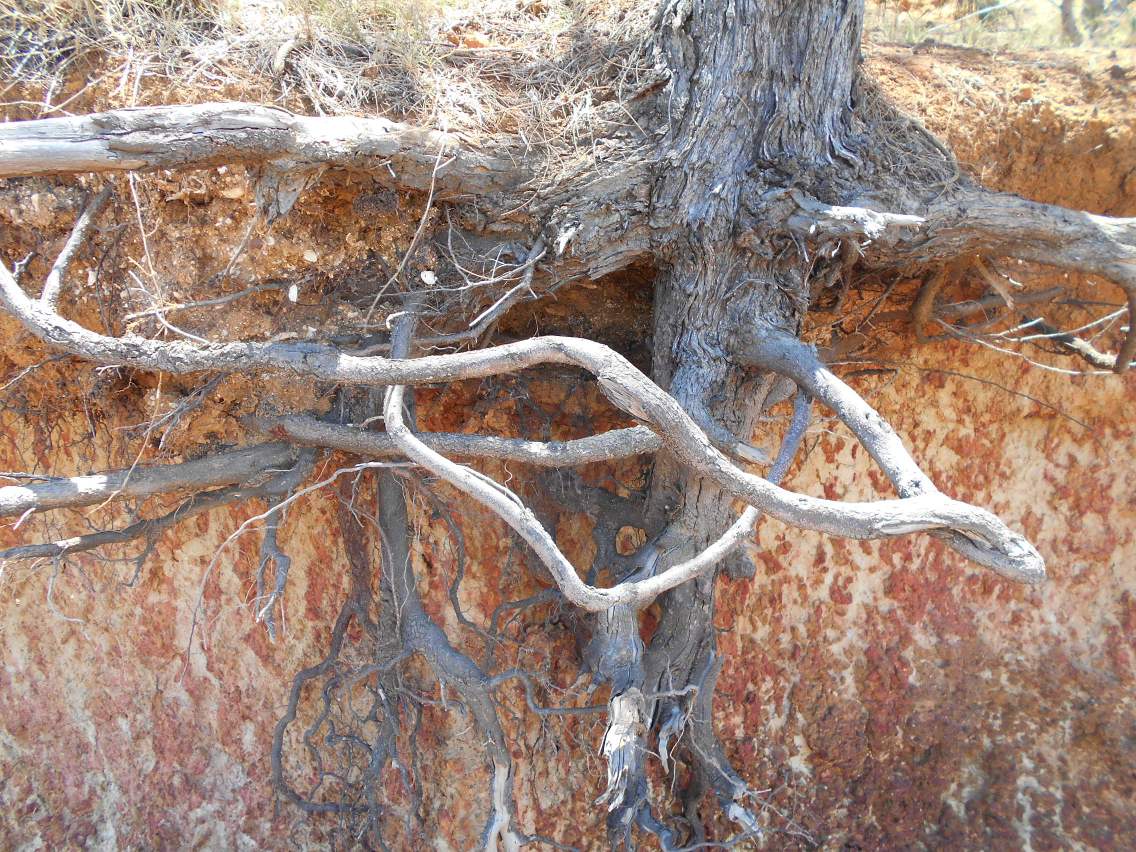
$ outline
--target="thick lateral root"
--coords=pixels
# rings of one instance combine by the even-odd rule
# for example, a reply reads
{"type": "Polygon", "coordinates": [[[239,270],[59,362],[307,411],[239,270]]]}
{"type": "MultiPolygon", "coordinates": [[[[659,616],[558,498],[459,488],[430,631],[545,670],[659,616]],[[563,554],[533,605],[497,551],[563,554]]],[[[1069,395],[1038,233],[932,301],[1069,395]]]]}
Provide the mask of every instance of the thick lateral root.
{"type": "MultiPolygon", "coordinates": [[[[598,589],[583,582],[553,540],[514,493],[435,452],[415,437],[401,415],[404,386],[511,372],[546,362],[573,365],[591,371],[604,391],[620,408],[649,423],[673,458],[695,477],[708,479],[738,499],[792,525],[853,538],[874,539],[945,528],[959,533],[950,543],[970,542],[962,552],[989,565],[1001,565],[1025,579],[1041,579],[1045,566],[1033,546],[990,513],[936,493],[872,503],[842,503],[793,494],[737,467],[716,448],[675,399],[653,383],[625,358],[604,345],[575,338],[545,337],[466,353],[415,358],[362,358],[346,354],[333,347],[307,344],[245,342],[201,345],[95,334],[28,298],[4,265],[0,263],[0,302],[29,330],[53,346],[93,360],[182,374],[205,370],[238,370],[279,369],[311,377],[351,384],[392,386],[384,411],[389,434],[404,454],[494,510],[527,541],[551,572],[557,584],[571,603],[596,613],[616,604],[646,605],[664,591],[690,579],[709,565],[671,570],[633,584],[623,583],[613,589],[598,589]]],[[[399,347],[392,339],[392,355],[410,355],[414,311],[407,311],[396,326],[399,347]]]]}

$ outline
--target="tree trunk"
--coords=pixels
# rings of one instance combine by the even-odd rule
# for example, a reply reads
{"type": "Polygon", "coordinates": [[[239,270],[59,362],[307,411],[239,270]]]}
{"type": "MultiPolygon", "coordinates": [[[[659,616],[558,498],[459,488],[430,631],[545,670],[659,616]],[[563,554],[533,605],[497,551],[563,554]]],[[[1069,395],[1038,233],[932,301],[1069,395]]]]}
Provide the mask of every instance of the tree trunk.
{"type": "MultiPolygon", "coordinates": [[[[730,5],[698,1],[665,4],[658,20],[659,43],[671,68],[671,83],[662,100],[670,127],[659,157],[652,199],[655,216],[672,215],[683,236],[659,248],[664,265],[656,281],[652,378],[674,396],[721,450],[744,457],[764,403],[762,375],[734,358],[739,329],[759,322],[797,334],[808,304],[810,280],[822,270],[794,249],[788,233],[771,229],[760,242],[738,243],[744,203],[774,188],[790,185],[817,192],[836,169],[857,164],[850,114],[857,85],[863,3],[741,1],[730,5]]],[[[741,802],[748,788],[725,758],[710,723],[713,684],[719,664],[713,627],[716,569],[662,597],[660,620],[643,658],[641,678],[616,685],[615,691],[637,688],[644,694],[642,716],[652,730],[672,738],[689,702],[697,708],[684,752],[692,773],[683,799],[694,843],[705,839],[698,809],[703,791],[713,791],[726,812],[748,830],[752,822],[741,802]],[[659,693],[681,693],[678,697],[650,700],[659,693]]],[[[660,533],[655,544],[662,554],[654,570],[691,558],[719,537],[739,510],[733,497],[710,480],[694,476],[664,455],[657,458],[651,485],[647,523],[660,533]]],[[[627,782],[628,795],[608,820],[613,843],[626,838],[634,821],[649,825],[645,780],[641,777],[627,782]]]]}
{"type": "Polygon", "coordinates": [[[1083,36],[1078,25],[1077,20],[1074,0],[1061,0],[1061,15],[1062,27],[1066,37],[1073,45],[1080,45],[1083,40],[1083,36]]]}

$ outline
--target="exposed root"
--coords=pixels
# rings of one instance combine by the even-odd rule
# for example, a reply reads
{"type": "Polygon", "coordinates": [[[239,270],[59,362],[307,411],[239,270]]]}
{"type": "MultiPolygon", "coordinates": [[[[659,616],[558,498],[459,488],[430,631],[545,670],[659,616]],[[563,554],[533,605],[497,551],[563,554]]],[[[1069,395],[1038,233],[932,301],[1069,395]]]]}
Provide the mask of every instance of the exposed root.
{"type": "MultiPolygon", "coordinates": [[[[0,124],[0,141],[4,146],[4,156],[0,158],[0,178],[24,175],[116,171],[130,171],[284,161],[300,166],[337,165],[365,171],[403,186],[423,191],[436,181],[438,189],[452,195],[467,192],[484,194],[516,185],[529,176],[517,167],[517,159],[471,148],[455,135],[421,129],[379,118],[307,117],[255,104],[217,103],[211,104],[138,108],[81,116],[0,124]],[[441,152],[447,154],[445,169],[435,169],[441,152]]],[[[270,205],[278,215],[292,205],[293,197],[284,206],[270,205]]]]}
{"type": "MultiPolygon", "coordinates": [[[[428,447],[440,453],[459,456],[517,461],[542,467],[570,467],[628,456],[652,453],[663,444],[656,434],[644,426],[614,430],[574,440],[542,442],[492,436],[439,433],[420,433],[416,436],[428,447]]],[[[257,430],[267,435],[313,446],[323,446],[374,458],[398,458],[404,455],[390,435],[329,423],[304,414],[253,418],[247,422],[257,430]]]]}
{"type": "Polygon", "coordinates": [[[938,199],[921,211],[925,224],[893,239],[879,256],[889,264],[906,261],[926,265],[971,255],[984,255],[1010,257],[1053,266],[1070,271],[1100,276],[1115,283],[1126,295],[1130,328],[1114,360],[1113,371],[1120,373],[1128,369],[1136,354],[1136,325],[1130,320],[1136,312],[1136,218],[1112,218],[1026,200],[1017,196],[962,186],[938,199]]]}
{"type": "Polygon", "coordinates": [[[276,640],[276,628],[273,607],[281,595],[291,563],[290,557],[279,548],[277,539],[278,523],[277,513],[271,513],[266,520],[266,528],[262,540],[255,582],[257,594],[257,620],[264,622],[270,639],[276,640]],[[266,583],[266,572],[270,563],[275,565],[276,582],[270,592],[266,583]],[[266,600],[265,604],[260,607],[260,602],[266,600]]]}
{"type": "Polygon", "coordinates": [[[111,187],[108,185],[98,192],[89,202],[83,212],[77,220],[63,248],[57,257],[44,283],[40,298],[41,302],[46,309],[54,311],[63,283],[63,278],[74,255],[86,238],[87,233],[101,210],[111,196],[111,187]]]}
{"type": "Polygon", "coordinates": [[[912,325],[917,341],[921,343],[927,343],[934,339],[927,331],[932,319],[937,297],[954,273],[954,265],[945,265],[930,275],[920,288],[911,308],[912,325]]]}
{"type": "MultiPolygon", "coordinates": [[[[133,560],[136,564],[134,577],[126,585],[133,585],[162,532],[193,516],[222,506],[280,493],[295,487],[311,469],[312,451],[302,451],[290,469],[272,472],[262,468],[258,473],[262,482],[195,494],[169,513],[153,518],[140,520],[123,528],[90,533],[52,542],[17,546],[0,551],[0,562],[39,558],[59,559],[70,554],[142,539],[146,540],[144,548],[133,560]]],[[[144,487],[171,490],[170,482],[177,482],[176,490],[184,489],[188,478],[183,467],[170,480],[170,468],[181,468],[172,464],[165,469],[149,468],[150,475],[144,482],[144,487]]],[[[74,480],[51,481],[44,485],[55,486],[45,502],[60,497],[60,490],[74,484],[74,480]]],[[[195,468],[192,475],[202,477],[216,470],[217,457],[213,457],[208,465],[195,468]]],[[[85,502],[69,503],[65,505],[91,505],[91,492],[75,497],[85,502]]],[[[24,513],[40,509],[42,505],[38,504],[24,513]]],[[[246,453],[241,457],[247,460],[251,454],[246,453]]],[[[118,496],[112,492],[106,499],[118,496]]],[[[45,508],[61,508],[57,504],[45,508]]],[[[17,494],[15,500],[27,495],[17,494]]]]}
{"type": "Polygon", "coordinates": [[[723,661],[714,651],[705,660],[703,673],[697,681],[698,689],[691,703],[689,736],[687,743],[694,775],[687,811],[688,819],[693,819],[702,787],[710,789],[715,793],[722,811],[744,832],[756,835],[760,833],[756,817],[749,811],[745,803],[750,791],[749,787],[729,762],[713,727],[713,694],[723,661]]]}
{"type": "MultiPolygon", "coordinates": [[[[742,803],[749,789],[731,767],[713,731],[711,711],[714,682],[720,661],[716,654],[713,621],[714,570],[679,586],[663,596],[660,622],[645,658],[637,624],[624,607],[614,607],[598,616],[596,631],[587,654],[597,678],[612,683],[609,723],[602,749],[609,762],[608,786],[600,801],[609,802],[609,838],[613,844],[629,843],[633,824],[655,835],[665,850],[676,842],[674,832],[653,816],[650,806],[644,760],[648,732],[653,726],[658,732],[658,753],[665,772],[679,747],[688,757],[692,775],[682,795],[692,843],[705,839],[697,809],[705,787],[716,791],[724,811],[751,832],[755,820],[742,803]]],[[[810,398],[806,392],[797,393],[793,417],[769,476],[776,483],[788,472],[809,424],[810,398]]],[[[761,514],[750,507],[720,538],[689,562],[705,559],[714,566],[751,534],[761,514]]],[[[651,542],[637,556],[641,577],[665,570],[673,558],[659,551],[667,546],[651,542]]],[[[655,540],[661,543],[668,538],[666,531],[655,540]]]]}
{"type": "MultiPolygon", "coordinates": [[[[120,363],[181,374],[205,370],[279,369],[302,375],[351,384],[395,386],[385,410],[390,435],[405,454],[494,509],[534,548],[570,601],[594,612],[626,601],[643,603],[690,577],[673,571],[607,592],[584,584],[550,537],[511,492],[432,451],[401,424],[402,386],[511,372],[543,363],[569,364],[589,370],[615,405],[649,424],[677,460],[697,476],[708,478],[737,498],[789,524],[844,536],[869,539],[947,528],[966,535],[965,553],[983,564],[998,565],[1022,578],[1038,580],[1045,574],[1042,561],[1033,546],[986,511],[933,494],[875,503],[842,503],[791,494],[761,478],[744,472],[718,451],[681,405],[620,355],[604,345],[575,338],[538,338],[466,353],[406,359],[350,356],[332,347],[285,343],[199,344],[101,336],[67,320],[26,297],[5,265],[0,264],[0,300],[28,329],[53,346],[105,363],[120,363]]],[[[397,327],[408,327],[414,310],[402,315],[397,327]]]]}
{"type": "Polygon", "coordinates": [[[646,800],[646,787],[643,775],[646,725],[644,696],[638,687],[630,687],[612,697],[609,703],[608,722],[600,749],[608,764],[606,789],[595,802],[607,806],[609,838],[613,839],[613,845],[628,836],[635,816],[646,800]]]}
{"type": "Polygon", "coordinates": [[[99,504],[111,499],[144,497],[156,494],[192,490],[236,483],[255,485],[257,479],[267,478],[274,471],[290,468],[295,462],[295,448],[283,443],[271,443],[222,452],[180,464],[137,466],[131,469],[101,472],[75,477],[50,478],[45,481],[0,488],[0,517],[65,508],[74,508],[99,504]]]}
{"type": "MultiPolygon", "coordinates": [[[[1093,368],[1115,371],[1118,358],[1126,357],[1124,348],[1115,356],[1100,351],[1090,342],[1072,333],[1062,331],[1039,317],[1023,316],[1022,325],[1030,329],[1030,339],[1052,342],[1056,346],[1068,353],[1078,357],[1093,368]]],[[[1129,316],[1136,315],[1131,304],[1128,309],[1129,316]]]]}
{"type": "MultiPolygon", "coordinates": [[[[828,407],[850,428],[891,481],[902,498],[912,499],[941,493],[912,458],[891,426],[858,394],[823,365],[812,348],[781,330],[761,324],[740,333],[738,356],[752,364],[787,376],[828,407]]],[[[989,541],[977,540],[968,531],[944,529],[931,532],[946,542],[955,550],[1011,579],[1034,583],[1045,576],[1035,549],[1022,538],[1017,546],[1022,550],[992,548],[989,541]]]]}
{"type": "Polygon", "coordinates": [[[408,735],[404,716],[415,700],[402,685],[400,666],[416,653],[427,661],[443,689],[454,689],[460,700],[455,705],[470,713],[486,751],[492,777],[489,815],[482,837],[483,849],[516,849],[530,841],[518,828],[513,791],[513,765],[491,693],[493,683],[470,658],[453,647],[423,608],[411,570],[409,529],[403,488],[392,473],[379,473],[377,518],[382,548],[381,604],[375,617],[366,541],[361,535],[358,517],[367,515],[360,507],[350,507],[350,492],[341,500],[340,521],[352,570],[352,590],[335,626],[327,659],[299,674],[294,680],[288,708],[277,727],[273,755],[274,780],[283,795],[306,811],[335,813],[346,819],[352,834],[364,829],[374,845],[382,843],[382,828],[388,812],[382,778],[385,769],[396,767],[412,800],[405,816],[408,843],[417,807],[416,783],[408,774],[408,762],[400,757],[399,740],[408,735]],[[323,681],[322,709],[303,737],[310,759],[324,776],[324,761],[317,743],[323,742],[360,753],[358,758],[347,756],[353,772],[334,774],[341,793],[339,802],[300,794],[286,780],[284,770],[285,734],[297,717],[301,696],[308,683],[323,681]],[[339,725],[332,714],[338,694],[372,678],[378,678],[370,691],[374,705],[362,720],[373,733],[372,741],[339,725]],[[356,620],[374,644],[374,661],[360,666],[344,665],[343,654],[349,623],[356,620]]]}
{"type": "Polygon", "coordinates": [[[161,516],[137,521],[121,529],[106,530],[43,543],[20,545],[0,551],[0,562],[42,558],[57,559],[68,555],[111,545],[122,544],[141,539],[145,540],[145,547],[135,560],[139,568],[152,551],[160,533],[200,513],[260,496],[266,493],[264,487],[234,487],[197,494],[183,502],[174,510],[161,516]]]}
{"type": "Polygon", "coordinates": [[[404,790],[412,801],[406,813],[406,834],[410,838],[417,809],[414,783],[407,770],[408,762],[400,759],[399,741],[404,732],[404,712],[417,713],[402,685],[399,665],[409,656],[398,640],[397,613],[386,585],[382,587],[380,605],[373,593],[368,543],[357,515],[349,507],[352,495],[345,483],[340,486],[339,523],[350,568],[350,589],[332,630],[328,653],[322,661],[298,673],[292,682],[286,709],[276,727],[271,754],[272,779],[279,794],[307,813],[329,813],[338,815],[347,835],[357,838],[364,836],[370,845],[383,847],[383,820],[387,813],[386,798],[381,792],[382,774],[388,767],[397,766],[404,790]],[[301,699],[308,684],[321,684],[319,711],[302,736],[304,752],[317,777],[309,792],[301,793],[292,786],[285,771],[286,738],[299,713],[301,699]],[[367,686],[372,704],[363,718],[371,723],[371,735],[365,736],[366,726],[349,716],[340,721],[335,712],[341,694],[359,683],[369,684],[373,677],[375,686],[367,686]],[[364,663],[355,666],[347,656],[349,628],[353,623],[362,630],[364,663]],[[336,750],[345,752],[346,773],[326,768],[328,761],[337,759],[336,750]],[[352,776],[351,764],[363,767],[359,775],[352,776]],[[321,744],[332,748],[326,759],[321,744]]]}
{"type": "MultiPolygon", "coordinates": [[[[352,843],[383,848],[401,815],[404,847],[416,846],[421,796],[415,740],[429,696],[407,684],[404,662],[418,656],[437,680],[444,705],[468,714],[488,772],[488,814],[479,841],[485,849],[514,849],[532,841],[520,828],[514,794],[514,765],[496,693],[508,681],[521,680],[528,709],[540,719],[606,711],[604,804],[611,843],[629,846],[637,828],[672,850],[683,829],[692,848],[707,844],[706,793],[741,832],[726,846],[763,833],[748,787],[715,734],[711,709],[721,664],[714,627],[717,575],[765,514],[802,528],[866,540],[926,531],[1006,577],[1036,583],[1045,573],[1037,549],[988,512],[944,496],[915,462],[889,424],[797,338],[764,322],[765,314],[800,319],[810,294],[836,285],[862,257],[878,266],[923,265],[981,254],[1012,256],[1105,276],[1125,289],[1130,328],[1115,357],[1036,318],[1029,323],[1046,341],[1095,365],[1123,371],[1136,353],[1136,223],[1062,210],[962,186],[952,158],[929,133],[907,133],[908,176],[921,173],[940,195],[923,210],[892,213],[822,201],[764,168],[729,172],[730,161],[751,161],[754,130],[764,159],[794,173],[819,197],[872,169],[853,149],[857,121],[878,132],[888,116],[877,100],[853,111],[831,88],[858,97],[852,53],[859,42],[860,5],[850,4],[825,19],[848,53],[771,84],[751,42],[736,41],[738,64],[694,73],[694,37],[712,42],[718,22],[713,4],[666,3],[659,17],[661,60],[671,62],[668,114],[657,111],[646,131],[631,112],[610,149],[591,152],[610,165],[577,168],[563,187],[540,186],[534,178],[546,166],[521,135],[479,146],[462,136],[374,119],[307,117],[249,103],[159,107],[0,125],[0,177],[250,164],[257,168],[257,208],[269,222],[288,213],[300,193],[328,167],[364,172],[379,183],[427,194],[409,249],[372,300],[364,322],[328,343],[148,339],[95,333],[57,313],[65,272],[108,192],[89,203],[35,299],[0,265],[0,304],[46,345],[103,364],[176,374],[274,371],[340,386],[384,387],[385,434],[295,416],[252,418],[252,428],[284,440],[193,462],[0,488],[0,516],[185,490],[198,492],[170,514],[111,531],[4,551],[0,558],[61,557],[79,550],[141,537],[148,554],[159,531],[187,516],[237,499],[270,496],[269,509],[244,525],[266,521],[257,574],[257,615],[277,637],[290,561],[276,537],[282,513],[299,495],[330,483],[343,473],[378,468],[374,515],[342,482],[338,516],[352,581],[324,660],[296,675],[273,741],[271,773],[282,796],[308,813],[334,813],[352,843]],[[544,280],[625,267],[631,257],[673,262],[677,246],[730,256],[692,279],[706,324],[755,307],[763,316],[738,316],[698,337],[698,344],[742,378],[704,392],[695,375],[670,375],[670,395],[612,348],[580,338],[547,336],[449,354],[417,357],[419,350],[480,345],[499,319],[544,280]],[[459,623],[486,643],[483,665],[454,645],[424,606],[413,569],[414,541],[402,480],[380,459],[409,459],[493,511],[530,546],[555,587],[497,606],[484,629],[460,605],[465,556],[459,527],[443,510],[459,558],[448,596],[459,623]],[[569,441],[531,441],[476,435],[416,434],[413,387],[513,373],[546,363],[586,371],[613,404],[643,425],[569,441]],[[602,542],[584,580],[543,520],[509,488],[447,456],[505,459],[552,469],[660,451],[660,463],[687,504],[674,515],[666,498],[650,508],[657,533],[632,558],[616,559],[610,539],[625,518],[610,501],[588,500],[602,542]],[[505,614],[552,603],[596,616],[584,661],[595,683],[611,687],[606,707],[541,704],[532,667],[491,674],[505,614]],[[779,487],[805,433],[814,396],[848,425],[896,487],[898,499],[851,504],[814,498],[779,487]],[[441,201],[480,197],[497,220],[490,226],[481,207],[468,215],[495,243],[496,259],[474,274],[451,257],[468,287],[434,289],[426,269],[420,278],[440,303],[438,329],[413,340],[423,295],[407,279],[441,201]],[[750,473],[742,463],[768,460],[716,418],[726,391],[746,387],[756,371],[772,371],[798,385],[793,420],[767,478],[750,473]],[[653,730],[664,772],[689,771],[676,813],[653,813],[646,763],[653,730]],[[369,459],[299,491],[315,452],[290,445],[334,447],[369,459]],[[750,262],[768,272],[781,307],[739,295],[753,281],[732,276],[750,262]],[[718,538],[719,518],[690,520],[705,488],[705,506],[726,507],[734,497],[748,507],[718,538]],[[387,294],[404,299],[388,343],[369,323],[387,294]],[[313,785],[301,791],[285,768],[285,750],[296,744],[313,785]],[[743,114],[743,81],[768,98],[751,123],[743,114]],[[732,81],[731,98],[699,99],[711,77],[732,81]],[[645,649],[642,610],[659,601],[659,624],[645,649]],[[375,586],[368,519],[381,537],[381,577],[375,586]],[[401,782],[402,812],[389,793],[394,772],[401,782]],[[309,710],[315,717],[298,736],[292,725],[309,710]],[[685,212],[663,222],[668,197],[685,212]],[[644,154],[632,125],[662,156],[644,154]],[[599,568],[612,566],[612,583],[601,586],[599,568]],[[658,179],[661,163],[681,190],[658,179]],[[817,100],[817,116],[802,110],[810,96],[817,100]],[[705,136],[686,147],[684,132],[705,136]]],[[[950,273],[927,283],[912,309],[918,337],[972,307],[937,305],[950,273]]],[[[996,297],[974,300],[978,310],[1011,311],[1032,301],[983,268],[996,297]]],[[[312,46],[295,32],[273,49],[272,70],[280,80],[312,46]]],[[[769,59],[799,60],[795,41],[783,32],[769,59]]],[[[792,5],[792,19],[808,23],[820,3],[792,5]]],[[[139,312],[180,333],[162,317],[177,305],[139,312]]],[[[373,391],[362,424],[378,419],[373,391]]],[[[257,289],[194,303],[217,305],[257,289]]],[[[762,19],[742,3],[738,19],[762,19]]],[[[704,52],[721,63],[731,50],[704,52]]]]}

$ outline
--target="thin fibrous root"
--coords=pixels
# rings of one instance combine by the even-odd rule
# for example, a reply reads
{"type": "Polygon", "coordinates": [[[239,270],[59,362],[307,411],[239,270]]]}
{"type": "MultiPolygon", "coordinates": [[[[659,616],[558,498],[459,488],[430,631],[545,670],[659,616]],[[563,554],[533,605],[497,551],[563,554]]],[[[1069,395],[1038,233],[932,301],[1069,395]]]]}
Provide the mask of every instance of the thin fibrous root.
{"type": "MultiPolygon", "coordinates": [[[[194,494],[169,513],[153,518],[140,520],[121,529],[106,530],[51,542],[17,546],[0,551],[0,561],[45,558],[57,559],[70,554],[144,538],[148,544],[136,559],[139,570],[143,561],[150,553],[161,532],[195,515],[226,505],[268,495],[294,487],[310,469],[312,453],[306,450],[291,467],[281,471],[259,470],[261,482],[194,494]]],[[[169,483],[168,470],[162,470],[160,474],[145,481],[145,487],[152,487],[158,482],[169,483]]],[[[215,456],[208,466],[194,468],[194,476],[214,471],[215,456]]],[[[51,494],[56,497],[61,489],[73,483],[66,480],[62,483],[55,481],[45,484],[57,487],[51,494]]],[[[90,492],[82,495],[83,502],[66,505],[91,505],[90,492]]],[[[264,459],[265,453],[245,454],[239,457],[246,460],[252,455],[264,459]]],[[[187,478],[178,476],[179,488],[183,488],[187,478]]],[[[240,470],[242,479],[248,474],[240,470]]],[[[273,445],[263,445],[271,450],[273,445]]],[[[161,469],[149,468],[151,472],[161,469]]]]}
{"type": "Polygon", "coordinates": [[[528,842],[528,838],[518,831],[513,788],[513,763],[492,695],[490,679],[473,660],[453,647],[443,631],[426,612],[418,593],[410,556],[408,520],[402,487],[391,473],[381,472],[379,476],[379,519],[382,530],[384,581],[388,583],[397,612],[403,645],[407,651],[420,654],[429,664],[440,684],[452,686],[459,694],[465,707],[471,715],[484,745],[493,776],[490,814],[482,838],[482,847],[489,850],[498,849],[498,843],[507,850],[517,849],[528,842]]]}

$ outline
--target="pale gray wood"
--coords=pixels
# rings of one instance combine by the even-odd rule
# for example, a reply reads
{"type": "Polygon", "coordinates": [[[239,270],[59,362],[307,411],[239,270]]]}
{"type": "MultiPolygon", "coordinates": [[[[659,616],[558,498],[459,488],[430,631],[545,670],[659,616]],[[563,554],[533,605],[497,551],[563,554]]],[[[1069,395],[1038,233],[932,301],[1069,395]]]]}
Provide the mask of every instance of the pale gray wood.
{"type": "Polygon", "coordinates": [[[401,186],[423,190],[434,180],[443,192],[485,194],[516,185],[529,175],[518,159],[509,156],[507,140],[497,140],[489,147],[481,148],[453,134],[419,128],[383,119],[342,116],[306,117],[273,107],[241,102],[128,108],[86,115],[0,123],[0,178],[32,175],[189,168],[283,160],[295,165],[320,164],[362,170],[401,186]]]}
{"type": "Polygon", "coordinates": [[[141,465],[132,469],[115,470],[0,488],[0,517],[61,508],[69,508],[93,505],[111,499],[144,497],[160,493],[206,488],[249,481],[270,471],[290,467],[294,460],[295,451],[289,444],[276,442],[230,450],[179,464],[141,465]]]}

